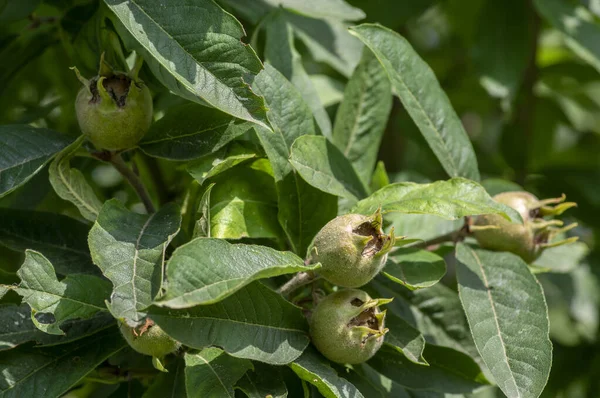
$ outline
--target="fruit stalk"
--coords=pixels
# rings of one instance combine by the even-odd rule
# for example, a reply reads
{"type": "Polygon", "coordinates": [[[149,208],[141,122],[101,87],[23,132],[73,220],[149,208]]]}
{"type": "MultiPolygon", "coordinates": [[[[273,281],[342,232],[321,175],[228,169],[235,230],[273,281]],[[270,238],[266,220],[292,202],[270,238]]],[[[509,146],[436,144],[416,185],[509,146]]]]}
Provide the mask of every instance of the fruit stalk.
{"type": "Polygon", "coordinates": [[[151,214],[155,212],[155,208],[150,197],[146,188],[138,176],[134,173],[132,169],[128,167],[120,154],[116,153],[110,157],[109,161],[121,174],[130,184],[136,192],[143,203],[148,213],[151,214]]]}

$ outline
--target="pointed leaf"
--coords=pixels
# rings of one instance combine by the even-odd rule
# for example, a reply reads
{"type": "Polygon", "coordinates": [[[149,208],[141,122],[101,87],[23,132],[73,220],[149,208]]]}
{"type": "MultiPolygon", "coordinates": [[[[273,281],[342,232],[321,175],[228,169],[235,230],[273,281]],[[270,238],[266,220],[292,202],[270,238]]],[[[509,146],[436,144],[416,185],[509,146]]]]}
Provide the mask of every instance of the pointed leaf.
{"type": "Polygon", "coordinates": [[[541,286],[529,270],[526,263],[517,256],[506,252],[493,252],[472,248],[464,244],[459,244],[456,251],[459,292],[476,345],[482,357],[502,391],[509,397],[539,397],[548,379],[552,360],[552,345],[549,339],[549,324],[546,304],[541,286]]]}
{"type": "Polygon", "coordinates": [[[342,152],[324,137],[306,135],[295,140],[291,148],[290,162],[307,183],[325,192],[352,200],[363,198],[367,196],[366,188],[359,178],[349,160],[344,156],[342,152]]]}
{"type": "Polygon", "coordinates": [[[84,218],[91,221],[95,220],[102,207],[102,203],[97,197],[92,188],[87,182],[82,173],[78,170],[70,167],[70,160],[79,149],[84,139],[82,135],[79,139],[59,153],[50,165],[49,174],[49,178],[50,182],[58,196],[74,204],[79,210],[84,218]]]}
{"type": "Polygon", "coordinates": [[[232,142],[231,144],[209,156],[205,156],[197,160],[188,163],[185,170],[201,185],[209,178],[214,177],[234,167],[251,159],[255,159],[259,156],[255,148],[248,147],[239,142],[232,142]]]}
{"type": "Polygon", "coordinates": [[[374,168],[383,134],[389,115],[392,103],[391,86],[385,71],[377,59],[369,49],[365,48],[360,62],[353,74],[345,89],[343,99],[337,111],[333,134],[333,142],[351,162],[364,185],[369,183],[374,168]]]}
{"type": "Polygon", "coordinates": [[[93,265],[88,248],[86,238],[89,230],[88,226],[76,220],[59,214],[12,209],[0,209],[0,244],[17,251],[22,251],[30,249],[40,252],[50,260],[58,273],[65,275],[76,273],[99,274],[98,268],[93,265]]]}
{"type": "Polygon", "coordinates": [[[315,235],[326,223],[337,215],[337,198],[312,187],[305,182],[294,170],[289,162],[290,148],[295,139],[303,135],[315,135],[315,127],[310,111],[301,96],[289,81],[270,65],[266,63],[264,71],[259,74],[255,82],[254,89],[264,96],[269,106],[268,116],[274,128],[274,134],[262,129],[257,129],[257,133],[272,166],[278,193],[278,219],[284,230],[295,252],[301,256],[305,256],[307,249],[315,235]]]}
{"type": "Polygon", "coordinates": [[[113,328],[108,331],[65,345],[43,348],[35,348],[27,347],[19,348],[3,353],[1,361],[3,371],[0,376],[0,397],[5,398],[40,397],[57,397],[61,396],[80,381],[84,377],[109,357],[128,345],[122,338],[117,328],[113,328]]]}
{"type": "Polygon", "coordinates": [[[450,177],[464,177],[476,180],[480,179],[476,158],[473,148],[460,120],[432,70],[419,56],[410,45],[407,40],[397,33],[380,25],[364,24],[350,28],[351,33],[355,34],[360,40],[372,50],[385,69],[392,84],[392,88],[421,132],[443,167],[450,177]]]}
{"type": "Polygon", "coordinates": [[[372,214],[381,206],[383,213],[394,212],[413,214],[430,214],[450,220],[472,215],[487,214],[498,214],[514,222],[522,222],[521,217],[514,209],[496,202],[490,197],[482,186],[475,182],[462,178],[454,178],[446,181],[438,181],[429,184],[403,183],[390,184],[379,190],[360,202],[354,207],[353,212],[364,214],[372,214]]]}
{"type": "Polygon", "coordinates": [[[252,48],[241,41],[245,33],[241,24],[230,14],[221,9],[217,4],[209,0],[199,0],[192,6],[185,0],[170,0],[168,4],[158,0],[143,1],[137,0],[104,0],[120,23],[116,23],[118,32],[138,53],[142,55],[154,74],[165,86],[178,95],[199,103],[205,102],[218,109],[240,119],[250,121],[268,128],[263,99],[254,94],[250,88],[253,78],[261,69],[262,65],[252,48]]]}
{"type": "Polygon", "coordinates": [[[50,334],[64,334],[60,327],[61,323],[70,319],[81,318],[86,319],[100,311],[105,311],[104,300],[110,295],[110,286],[106,280],[90,275],[69,275],[63,281],[58,281],[54,268],[50,262],[40,253],[28,249],[25,253],[25,261],[17,273],[22,282],[15,289],[17,293],[23,297],[23,302],[29,304],[32,310],[31,315],[32,320],[39,329],[50,334]]]}
{"type": "Polygon", "coordinates": [[[176,106],[169,109],[163,118],[152,124],[151,128],[139,144],[141,149],[150,156],[174,160],[187,160],[199,158],[218,150],[234,139],[248,131],[252,125],[249,123],[234,119],[229,115],[218,110],[193,103],[188,103],[183,105],[176,106]]]}
{"type": "Polygon", "coordinates": [[[321,132],[326,137],[331,137],[332,133],[331,121],[322,104],[315,88],[302,63],[301,57],[294,45],[294,37],[292,27],[287,20],[285,12],[279,10],[266,26],[265,59],[293,84],[301,94],[310,109],[321,132]]]}
{"type": "Polygon", "coordinates": [[[427,361],[423,358],[423,352],[425,348],[425,340],[421,332],[416,329],[400,317],[393,313],[387,312],[385,321],[385,325],[389,330],[385,337],[385,343],[397,349],[410,361],[421,365],[428,365],[427,361]]]}
{"type": "Polygon", "coordinates": [[[0,153],[0,197],[3,197],[28,181],[37,173],[59,152],[69,145],[73,140],[72,138],[58,133],[52,130],[24,125],[5,125],[0,127],[0,142],[2,149],[0,153]]]}
{"type": "Polygon", "coordinates": [[[201,197],[197,212],[199,216],[195,224],[193,234],[193,238],[202,237],[211,237],[211,217],[210,208],[211,204],[210,198],[211,192],[215,184],[211,183],[206,189],[201,197]]]}
{"type": "Polygon", "coordinates": [[[150,311],[151,318],[168,334],[185,345],[197,349],[212,345],[221,347],[229,354],[236,357],[250,359],[278,365],[286,364],[297,358],[309,343],[307,323],[300,309],[288,302],[280,295],[259,283],[252,283],[224,300],[212,305],[202,305],[187,309],[175,310],[171,309],[152,307],[150,311]]]}
{"type": "Polygon", "coordinates": [[[236,358],[229,356],[223,351],[217,348],[207,348],[197,353],[185,353],[185,378],[186,390],[188,398],[223,397],[234,398],[235,393],[233,388],[236,382],[249,370],[253,368],[252,363],[248,360],[236,358]]]}
{"type": "Polygon", "coordinates": [[[265,246],[238,244],[231,244],[224,240],[208,238],[197,238],[186,244],[177,248],[169,260],[167,268],[167,292],[155,305],[173,308],[187,308],[202,304],[212,304],[224,299],[255,280],[291,273],[318,269],[321,264],[305,265],[301,258],[289,252],[280,252],[265,246]]]}
{"type": "Polygon", "coordinates": [[[363,396],[357,388],[345,379],[337,375],[336,371],[332,369],[327,360],[311,346],[305,350],[303,354],[290,365],[291,369],[303,380],[317,387],[320,393],[326,398],[362,398],[363,396]]]}
{"type": "Polygon", "coordinates": [[[369,366],[403,386],[411,389],[435,391],[445,393],[462,394],[472,392],[488,383],[478,365],[466,354],[444,347],[427,346],[424,355],[430,366],[423,366],[410,362],[399,352],[391,346],[384,344],[374,357],[367,362],[369,366]]]}
{"type": "Polygon", "coordinates": [[[401,284],[412,290],[433,286],[446,274],[446,265],[444,259],[436,254],[429,251],[411,248],[406,248],[397,251],[389,258],[382,273],[391,280],[401,284]]]}
{"type": "Polygon", "coordinates": [[[163,265],[166,248],[180,228],[181,218],[176,205],[165,205],[157,213],[146,215],[130,212],[118,200],[114,199],[105,203],[89,235],[88,239],[93,261],[113,284],[111,299],[107,305],[113,316],[126,322],[132,326],[139,325],[145,316],[144,310],[150,305],[159,292],[163,278],[163,265]]]}

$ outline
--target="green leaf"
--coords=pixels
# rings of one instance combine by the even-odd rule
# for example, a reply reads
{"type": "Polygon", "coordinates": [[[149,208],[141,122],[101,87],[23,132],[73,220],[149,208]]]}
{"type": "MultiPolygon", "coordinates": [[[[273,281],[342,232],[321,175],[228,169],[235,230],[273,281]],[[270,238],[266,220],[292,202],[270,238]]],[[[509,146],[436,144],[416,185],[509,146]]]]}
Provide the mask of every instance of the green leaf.
{"type": "Polygon", "coordinates": [[[425,348],[425,340],[422,334],[403,319],[391,312],[387,312],[385,321],[385,325],[389,330],[385,337],[385,343],[391,345],[402,353],[409,361],[422,365],[428,365],[427,361],[423,358],[423,352],[425,348]]]}
{"type": "Polygon", "coordinates": [[[359,390],[344,378],[340,377],[324,358],[311,346],[305,350],[303,354],[290,365],[291,369],[303,380],[317,387],[320,393],[326,398],[362,398],[363,396],[359,390]]]}
{"type": "Polygon", "coordinates": [[[1,1],[0,4],[0,22],[4,23],[16,21],[20,19],[24,19],[32,13],[42,0],[25,0],[17,2],[6,1],[4,5],[1,1]]]}
{"type": "Polygon", "coordinates": [[[164,117],[153,123],[149,131],[144,137],[139,145],[142,150],[150,156],[174,160],[189,160],[199,158],[218,150],[234,139],[248,131],[252,125],[249,123],[234,119],[229,115],[218,110],[193,103],[188,103],[170,108],[166,113],[164,117]]]}
{"type": "Polygon", "coordinates": [[[535,0],[534,4],[537,10],[550,24],[564,35],[567,46],[580,57],[595,68],[600,71],[600,49],[597,44],[600,39],[600,27],[594,19],[594,16],[583,6],[563,0],[535,0]]]}
{"type": "Polygon", "coordinates": [[[30,249],[40,252],[49,259],[59,274],[66,275],[78,273],[99,274],[98,269],[92,263],[87,243],[88,226],[71,218],[58,214],[12,209],[0,209],[0,244],[16,251],[22,251],[30,249]]]}
{"type": "Polygon", "coordinates": [[[212,304],[224,299],[255,280],[291,273],[314,270],[319,268],[321,264],[305,265],[301,258],[289,252],[280,252],[265,246],[238,244],[232,244],[220,239],[204,238],[197,238],[186,244],[177,248],[169,260],[167,268],[167,294],[154,304],[171,308],[187,308],[202,304],[212,304]]]}
{"type": "Polygon", "coordinates": [[[0,152],[0,198],[6,195],[27,182],[47,164],[55,155],[66,147],[72,142],[72,138],[58,133],[52,130],[24,125],[5,125],[0,127],[0,141],[2,148],[0,152]]]}
{"type": "Polygon", "coordinates": [[[480,76],[480,82],[491,96],[501,98],[514,98],[521,82],[530,57],[531,35],[529,5],[525,2],[518,0],[511,0],[502,2],[489,1],[485,3],[478,19],[478,27],[473,54],[475,64],[480,76]]]}
{"type": "Polygon", "coordinates": [[[359,178],[352,165],[342,152],[323,136],[302,136],[295,140],[291,148],[290,162],[303,179],[311,185],[325,192],[352,200],[363,198],[367,196],[366,188],[359,178]]]}
{"type": "Polygon", "coordinates": [[[439,283],[429,288],[412,291],[382,276],[378,276],[363,288],[373,297],[394,297],[394,301],[386,305],[388,312],[401,318],[423,334],[428,343],[449,347],[465,353],[478,360],[479,355],[472,338],[466,318],[457,293],[444,285],[439,283]]]}
{"type": "Polygon", "coordinates": [[[365,48],[360,62],[347,85],[344,92],[344,98],[337,112],[333,133],[333,142],[351,162],[364,185],[369,183],[376,161],[379,148],[392,105],[392,99],[390,82],[385,71],[377,59],[369,49],[365,48]]]}
{"type": "Polygon", "coordinates": [[[168,6],[160,0],[141,1],[137,0],[104,0],[120,22],[115,25],[121,37],[143,57],[156,77],[172,92],[185,98],[200,103],[205,102],[216,108],[237,118],[255,123],[269,129],[263,99],[252,92],[250,86],[254,77],[263,68],[260,61],[251,47],[240,40],[246,34],[241,24],[230,14],[221,9],[217,4],[209,0],[199,0],[192,6],[185,0],[170,0],[168,6]]]}
{"type": "Polygon", "coordinates": [[[410,389],[436,391],[438,392],[460,394],[469,393],[487,384],[477,364],[467,355],[449,348],[439,347],[432,350],[428,344],[425,351],[425,358],[429,362],[429,366],[418,365],[408,360],[399,352],[394,347],[384,344],[374,357],[367,362],[367,364],[397,383],[410,389]]]}
{"type": "Polygon", "coordinates": [[[452,177],[465,177],[475,180],[479,180],[479,174],[476,157],[470,141],[447,96],[440,86],[438,81],[430,67],[424,62],[405,39],[397,33],[380,25],[364,24],[350,28],[351,33],[355,35],[372,50],[385,69],[391,82],[394,94],[398,96],[407,111],[425,138],[446,172],[452,177]]]}
{"type": "Polygon", "coordinates": [[[38,397],[38,396],[53,397],[61,396],[104,361],[127,345],[117,328],[113,328],[108,331],[65,345],[43,348],[22,347],[3,353],[1,360],[3,371],[0,377],[0,397],[7,398],[38,397]]]}
{"type": "Polygon", "coordinates": [[[193,238],[202,237],[211,237],[211,212],[210,214],[211,205],[210,196],[215,184],[213,183],[207,187],[202,196],[199,203],[197,213],[200,215],[194,225],[193,238]]]}
{"type": "Polygon", "coordinates": [[[492,252],[472,248],[464,244],[459,244],[456,251],[459,292],[476,345],[484,361],[490,370],[498,385],[507,396],[522,397],[539,397],[547,382],[552,360],[552,345],[549,339],[549,324],[546,304],[541,286],[529,270],[526,263],[517,256],[506,252],[492,252]]]}
{"type": "Polygon", "coordinates": [[[282,378],[279,368],[262,364],[262,363],[257,362],[253,364],[255,369],[247,372],[238,382],[236,388],[242,391],[249,398],[263,398],[267,397],[274,398],[286,398],[288,395],[288,390],[285,383],[282,378]]]}
{"type": "Polygon", "coordinates": [[[258,136],[272,166],[277,186],[278,198],[278,219],[284,230],[295,253],[305,256],[308,247],[314,237],[323,226],[337,215],[337,197],[327,194],[307,184],[294,170],[289,162],[290,148],[295,139],[303,135],[315,135],[315,127],[310,111],[301,96],[289,81],[270,65],[266,64],[265,69],[256,79],[254,89],[265,97],[269,108],[268,116],[274,128],[274,134],[261,128],[257,129],[258,136]]]}
{"type": "Polygon", "coordinates": [[[211,190],[210,221],[210,227],[211,237],[225,239],[238,239],[247,237],[254,238],[279,238],[283,236],[283,232],[277,220],[274,216],[277,212],[277,194],[275,185],[268,160],[261,159],[254,162],[247,167],[239,167],[228,171],[211,180],[217,185],[211,190]]]}
{"type": "Polygon", "coordinates": [[[187,396],[190,398],[221,397],[234,397],[234,386],[239,379],[249,370],[253,368],[252,363],[248,360],[236,358],[227,355],[221,349],[215,348],[207,348],[197,353],[185,353],[185,380],[187,396]]]}
{"type": "Polygon", "coordinates": [[[154,380],[143,395],[143,398],[163,398],[168,397],[187,398],[187,394],[185,388],[185,361],[181,358],[176,358],[178,359],[167,368],[168,372],[162,372],[154,378],[154,380]]]}
{"type": "Polygon", "coordinates": [[[383,213],[394,212],[413,214],[430,214],[450,220],[472,215],[487,214],[498,214],[514,222],[522,222],[521,217],[514,209],[496,202],[490,197],[482,186],[475,182],[462,178],[453,178],[446,181],[438,181],[428,184],[421,184],[404,182],[388,185],[361,201],[354,207],[353,212],[363,214],[372,214],[381,206],[383,213]]]}
{"type": "Polygon", "coordinates": [[[79,210],[84,218],[90,221],[95,221],[102,207],[102,203],[97,197],[92,188],[87,182],[82,173],[78,170],[70,167],[70,161],[79,149],[85,137],[81,137],[58,154],[51,164],[49,171],[49,178],[50,182],[58,196],[74,204],[79,210]]]}
{"type": "Polygon", "coordinates": [[[259,157],[255,149],[247,147],[237,142],[233,142],[228,146],[211,155],[205,156],[195,161],[190,162],[186,167],[186,171],[201,185],[208,179],[216,176],[238,165],[247,161],[259,157]]]}
{"type": "Polygon", "coordinates": [[[292,28],[286,18],[286,13],[282,11],[278,11],[271,19],[266,27],[265,57],[267,61],[292,83],[301,94],[311,111],[322,134],[326,137],[332,137],[332,128],[330,119],[323,106],[316,90],[310,78],[304,68],[301,58],[294,45],[294,37],[292,28]]]}
{"type": "Polygon", "coordinates": [[[210,305],[201,305],[186,309],[177,310],[152,307],[150,311],[151,317],[166,333],[187,346],[199,349],[211,345],[221,347],[229,354],[235,357],[251,359],[277,365],[287,364],[297,358],[309,343],[307,323],[300,309],[289,303],[278,294],[257,282],[245,287],[220,302],[210,305]]]}
{"type": "Polygon", "coordinates": [[[63,344],[69,343],[76,340],[81,339],[106,329],[114,325],[114,318],[106,312],[100,312],[89,319],[73,319],[62,323],[61,327],[65,335],[51,335],[43,332],[35,326],[32,320],[31,313],[31,307],[24,303],[18,306],[16,305],[6,305],[0,306],[0,318],[3,322],[0,326],[0,351],[12,349],[21,344],[30,341],[34,341],[39,345],[45,346],[63,344]]]}
{"type": "Polygon", "coordinates": [[[113,284],[111,299],[106,305],[115,318],[123,320],[131,326],[139,325],[146,315],[144,311],[159,294],[163,279],[164,271],[163,266],[166,248],[180,228],[181,218],[176,205],[166,205],[156,213],[149,215],[137,214],[128,210],[116,198],[106,202],[89,234],[88,240],[93,261],[113,284]]]}
{"type": "Polygon", "coordinates": [[[424,288],[432,286],[438,282],[446,273],[446,265],[443,258],[429,251],[411,248],[405,248],[397,251],[389,258],[382,272],[384,276],[395,282],[403,285],[412,290],[424,288]]]}
{"type": "Polygon", "coordinates": [[[17,273],[22,282],[15,288],[16,292],[23,297],[23,302],[29,304],[32,310],[31,315],[32,320],[39,329],[47,333],[60,335],[65,334],[60,328],[61,323],[67,320],[78,318],[86,319],[100,311],[105,311],[104,300],[110,295],[110,287],[107,281],[92,275],[70,275],[58,282],[53,265],[40,253],[28,249],[25,253],[25,261],[17,273]]]}
{"type": "Polygon", "coordinates": [[[378,161],[374,171],[369,181],[369,187],[371,192],[374,192],[390,184],[390,180],[384,165],[383,161],[378,161]]]}
{"type": "Polygon", "coordinates": [[[343,0],[265,0],[249,3],[244,0],[221,0],[225,3],[235,8],[242,13],[255,22],[275,8],[280,7],[291,10],[301,14],[317,18],[327,18],[351,21],[361,19],[365,17],[364,12],[358,8],[353,7],[343,0]]]}

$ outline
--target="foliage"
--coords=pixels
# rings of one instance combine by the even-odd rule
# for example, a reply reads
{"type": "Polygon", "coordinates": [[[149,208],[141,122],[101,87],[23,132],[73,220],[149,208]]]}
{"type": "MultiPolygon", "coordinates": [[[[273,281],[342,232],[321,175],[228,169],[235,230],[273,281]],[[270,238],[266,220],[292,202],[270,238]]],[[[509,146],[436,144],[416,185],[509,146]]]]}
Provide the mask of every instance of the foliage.
{"type": "MultiPolygon", "coordinates": [[[[0,341],[0,397],[466,397],[548,397],[597,398],[600,394],[600,188],[600,5],[592,0],[377,0],[0,0],[0,341]],[[322,277],[315,237],[332,220],[352,212],[358,220],[376,214],[374,226],[344,230],[338,258],[363,258],[377,240],[389,235],[381,272],[361,288],[368,303],[319,318],[319,328],[328,331],[330,317],[349,325],[380,302],[376,353],[368,361],[352,365],[330,362],[311,343],[310,319],[318,303],[343,288],[322,277]],[[83,136],[74,110],[81,76],[103,75],[109,67],[152,94],[153,114],[150,129],[132,149],[129,144],[97,148],[83,136]],[[551,221],[547,225],[567,225],[531,264],[509,252],[484,250],[472,236],[477,215],[503,221],[498,225],[522,224],[526,216],[492,198],[508,191],[528,191],[540,198],[561,198],[562,193],[578,205],[551,221]],[[154,358],[135,351],[127,343],[139,339],[153,353],[151,336],[160,334],[174,352],[154,358]]],[[[367,334],[344,346],[346,350],[374,331],[366,318],[345,329],[367,334]]],[[[118,119],[101,125],[119,138],[118,119]]],[[[114,95],[111,110],[118,113],[122,106],[114,95]]],[[[109,99],[113,89],[100,86],[101,95],[109,99]]],[[[316,346],[341,348],[330,340],[316,346]]]]}

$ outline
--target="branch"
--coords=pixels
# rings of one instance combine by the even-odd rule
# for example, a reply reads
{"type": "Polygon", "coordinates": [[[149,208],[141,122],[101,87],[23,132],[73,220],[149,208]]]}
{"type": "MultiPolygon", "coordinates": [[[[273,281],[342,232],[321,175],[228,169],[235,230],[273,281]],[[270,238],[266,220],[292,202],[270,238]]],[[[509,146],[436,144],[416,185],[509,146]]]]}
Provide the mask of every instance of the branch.
{"type": "Polygon", "coordinates": [[[150,214],[155,212],[155,208],[147,191],[143,183],[140,179],[139,176],[135,174],[131,168],[130,169],[119,153],[114,153],[108,160],[121,174],[130,184],[136,192],[143,203],[148,213],[150,214]]]}
{"type": "Polygon", "coordinates": [[[297,289],[312,282],[318,278],[314,272],[299,272],[291,279],[279,288],[277,292],[281,294],[286,297],[291,293],[297,289]]]}
{"type": "Polygon", "coordinates": [[[464,223],[466,224],[458,230],[439,236],[430,240],[425,241],[417,243],[407,247],[414,248],[419,248],[426,249],[432,246],[447,242],[453,242],[455,243],[463,240],[467,236],[469,232],[468,223],[464,223]]]}

